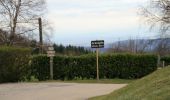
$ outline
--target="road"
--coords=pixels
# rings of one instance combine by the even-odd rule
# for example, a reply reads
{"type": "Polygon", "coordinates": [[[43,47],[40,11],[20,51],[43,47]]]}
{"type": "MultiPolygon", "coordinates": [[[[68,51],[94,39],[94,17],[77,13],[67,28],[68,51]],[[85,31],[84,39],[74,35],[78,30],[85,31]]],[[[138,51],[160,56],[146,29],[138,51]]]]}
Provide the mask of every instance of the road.
{"type": "Polygon", "coordinates": [[[86,100],[91,97],[108,94],[115,90],[119,89],[127,85],[125,84],[86,84],[72,83],[68,83],[51,82],[47,83],[24,83],[6,84],[0,84],[0,100],[86,100]]]}

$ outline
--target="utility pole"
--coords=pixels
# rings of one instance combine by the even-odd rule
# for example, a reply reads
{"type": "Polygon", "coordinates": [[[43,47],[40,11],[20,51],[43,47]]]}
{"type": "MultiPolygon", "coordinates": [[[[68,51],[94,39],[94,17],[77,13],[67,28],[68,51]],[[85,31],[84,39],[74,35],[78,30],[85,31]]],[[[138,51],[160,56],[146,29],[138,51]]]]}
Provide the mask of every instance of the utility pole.
{"type": "Polygon", "coordinates": [[[43,43],[42,30],[42,22],[41,18],[38,18],[39,28],[39,53],[42,54],[43,52],[43,43]]]}

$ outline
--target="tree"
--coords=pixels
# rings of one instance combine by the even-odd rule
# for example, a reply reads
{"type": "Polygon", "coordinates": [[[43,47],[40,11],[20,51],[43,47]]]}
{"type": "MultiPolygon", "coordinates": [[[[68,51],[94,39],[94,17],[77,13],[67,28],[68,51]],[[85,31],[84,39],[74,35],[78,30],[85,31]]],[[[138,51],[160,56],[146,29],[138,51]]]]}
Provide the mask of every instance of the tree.
{"type": "Polygon", "coordinates": [[[164,34],[169,32],[170,30],[170,0],[150,0],[150,4],[146,7],[142,7],[141,13],[143,17],[144,16],[146,20],[151,26],[150,28],[153,29],[154,27],[157,28],[159,27],[159,31],[162,33],[164,33],[164,34]]]}
{"type": "Polygon", "coordinates": [[[0,28],[4,29],[9,32],[10,36],[9,37],[9,42],[11,46],[16,36],[19,35],[34,31],[37,28],[35,22],[35,20],[37,24],[38,17],[42,16],[45,10],[45,0],[0,0],[0,28]]]}
{"type": "Polygon", "coordinates": [[[70,45],[66,46],[61,45],[63,44],[57,45],[58,44],[53,44],[54,50],[55,50],[57,54],[62,55],[75,55],[76,56],[84,54],[92,53],[92,51],[88,50],[83,47],[81,47],[77,46],[79,47],[70,45]]]}

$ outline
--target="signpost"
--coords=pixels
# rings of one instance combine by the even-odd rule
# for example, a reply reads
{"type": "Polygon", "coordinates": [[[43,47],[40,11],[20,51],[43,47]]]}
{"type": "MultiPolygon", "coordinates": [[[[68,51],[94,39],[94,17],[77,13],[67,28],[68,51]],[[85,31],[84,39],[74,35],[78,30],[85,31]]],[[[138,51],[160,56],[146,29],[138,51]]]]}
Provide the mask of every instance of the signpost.
{"type": "Polygon", "coordinates": [[[48,47],[47,56],[50,57],[50,79],[53,80],[53,57],[55,56],[55,52],[53,47],[51,46],[48,47]]]}
{"type": "Polygon", "coordinates": [[[98,62],[99,48],[104,48],[104,40],[97,40],[95,41],[91,41],[91,48],[96,48],[96,61],[97,69],[96,67],[97,73],[97,80],[99,80],[99,64],[98,63],[100,62],[98,62]]]}

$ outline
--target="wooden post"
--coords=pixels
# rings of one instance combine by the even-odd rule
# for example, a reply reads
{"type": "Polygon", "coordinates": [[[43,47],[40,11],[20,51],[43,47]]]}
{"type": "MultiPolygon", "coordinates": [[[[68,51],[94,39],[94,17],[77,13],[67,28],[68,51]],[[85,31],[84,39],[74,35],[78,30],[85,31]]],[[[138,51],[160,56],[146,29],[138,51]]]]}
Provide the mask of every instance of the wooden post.
{"type": "Polygon", "coordinates": [[[50,79],[53,80],[53,57],[50,57],[50,79]]]}
{"type": "Polygon", "coordinates": [[[99,51],[97,47],[96,50],[96,58],[97,70],[97,80],[99,80],[99,67],[98,64],[99,66],[98,62],[99,63],[98,59],[99,51]]]}
{"type": "Polygon", "coordinates": [[[42,48],[43,44],[42,33],[42,22],[41,18],[38,18],[39,26],[39,44],[40,48],[39,49],[39,53],[41,53],[42,55],[43,51],[43,46],[42,48]]]}
{"type": "Polygon", "coordinates": [[[163,61],[163,69],[165,66],[165,61],[163,61]]]}

